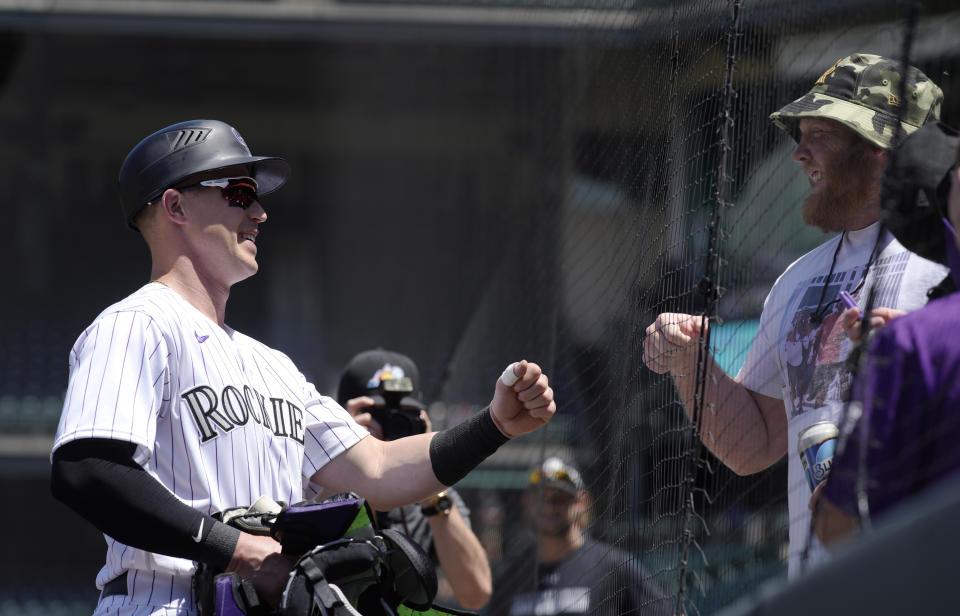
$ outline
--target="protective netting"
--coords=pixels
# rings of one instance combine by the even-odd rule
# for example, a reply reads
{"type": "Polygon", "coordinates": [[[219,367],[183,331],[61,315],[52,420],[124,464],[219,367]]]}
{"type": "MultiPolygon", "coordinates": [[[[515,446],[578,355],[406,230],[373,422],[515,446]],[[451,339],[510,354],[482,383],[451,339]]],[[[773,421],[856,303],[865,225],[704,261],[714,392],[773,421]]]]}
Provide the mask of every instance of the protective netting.
{"type": "MultiPolygon", "coordinates": [[[[194,117],[219,116],[238,127],[256,152],[285,156],[294,168],[291,183],[264,202],[271,218],[258,242],[261,272],[234,289],[228,314],[230,324],[288,353],[322,391],[332,393],[341,368],[354,353],[377,345],[399,350],[418,360],[435,428],[458,422],[485,404],[505,362],[524,357],[544,365],[556,390],[560,411],[546,429],[509,443],[459,486],[496,573],[525,552],[543,524],[543,494],[529,490],[529,470],[553,455],[577,465],[591,498],[587,529],[616,550],[614,573],[596,581],[588,570],[576,596],[532,599],[509,614],[547,616],[589,598],[598,614],[620,614],[635,567],[654,593],[643,596],[639,614],[713,614],[787,572],[789,525],[787,459],[745,477],[733,473],[701,444],[701,425],[712,386],[702,354],[691,379],[700,400],[685,411],[672,379],[643,365],[645,332],[661,312],[705,315],[712,323],[703,346],[727,375],[736,375],[754,338],[765,296],[793,260],[831,237],[803,224],[798,213],[811,185],[792,155],[797,144],[768,120],[769,114],[804,94],[838,59],[859,51],[908,60],[944,89],[943,120],[960,125],[960,14],[953,2],[697,1],[672,3],[642,0],[380,3],[359,1],[327,3],[211,2],[178,15],[59,11],[0,15],[4,25],[0,125],[7,139],[0,152],[11,171],[9,238],[2,249],[10,268],[0,347],[0,421],[7,475],[26,474],[34,501],[46,495],[46,441],[56,428],[70,344],[100,310],[147,280],[141,242],[121,224],[114,182],[121,158],[137,139],[166,124],[194,117]]],[[[37,531],[10,538],[12,551],[38,562],[6,563],[0,613],[83,613],[102,552],[91,547],[82,577],[75,553],[58,576],[65,597],[53,611],[35,586],[44,553],[62,554],[62,545],[83,545],[60,520],[71,514],[57,507],[36,514],[37,531]]],[[[546,570],[534,562],[519,575],[499,579],[493,595],[533,591],[546,570]]],[[[787,442],[787,457],[797,457],[795,442],[787,442]]]]}
{"type": "MultiPolygon", "coordinates": [[[[901,60],[903,53],[947,92],[942,116],[948,123],[957,118],[953,74],[960,50],[947,31],[956,16],[913,12],[916,7],[867,4],[703,2],[634,12],[610,10],[607,25],[619,21],[636,36],[621,48],[594,32],[585,36],[570,67],[581,87],[570,100],[544,99],[542,115],[560,115],[563,124],[580,127],[565,183],[527,218],[516,220],[519,239],[499,245],[503,260],[453,357],[454,371],[443,387],[447,398],[467,389],[477,368],[502,355],[547,356],[563,412],[546,431],[515,445],[512,459],[495,459],[487,466],[532,465],[556,453],[576,463],[585,474],[593,500],[591,533],[630,553],[670,599],[646,604],[642,613],[712,613],[786,572],[790,518],[786,500],[788,485],[785,459],[751,476],[738,477],[701,446],[698,417],[710,409],[700,401],[686,418],[671,379],[650,373],[642,364],[644,331],[661,312],[707,315],[713,326],[703,343],[728,375],[735,375],[752,341],[766,291],[793,260],[830,237],[801,223],[798,210],[810,186],[792,156],[796,143],[770,123],[768,114],[803,94],[840,58],[860,50],[901,60]],[[521,244],[538,271],[532,279],[509,276],[525,258],[512,250],[521,244]]],[[[478,519],[494,519],[503,532],[493,540],[507,548],[506,562],[537,529],[537,518],[509,494],[480,491],[478,519]]],[[[531,592],[545,575],[536,566],[526,574],[503,581],[495,592],[531,592]]],[[[513,603],[517,613],[555,613],[562,599],[542,593],[538,603],[513,603]]],[[[598,613],[617,613],[618,598],[596,597],[598,613]]],[[[714,385],[701,372],[706,360],[697,363],[699,395],[714,385]]],[[[797,442],[788,442],[787,456],[797,456],[797,442]]]]}

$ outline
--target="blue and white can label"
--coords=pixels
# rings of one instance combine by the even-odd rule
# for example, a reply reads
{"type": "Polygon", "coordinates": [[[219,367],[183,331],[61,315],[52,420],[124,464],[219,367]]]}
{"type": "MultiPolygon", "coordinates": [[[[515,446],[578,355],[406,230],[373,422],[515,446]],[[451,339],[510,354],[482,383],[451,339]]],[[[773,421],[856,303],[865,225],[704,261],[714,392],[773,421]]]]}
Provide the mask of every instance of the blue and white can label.
{"type": "Polygon", "coordinates": [[[824,421],[813,424],[802,430],[798,436],[798,451],[808,482],[811,492],[827,477],[831,469],[838,433],[838,427],[831,422],[824,421]]]}

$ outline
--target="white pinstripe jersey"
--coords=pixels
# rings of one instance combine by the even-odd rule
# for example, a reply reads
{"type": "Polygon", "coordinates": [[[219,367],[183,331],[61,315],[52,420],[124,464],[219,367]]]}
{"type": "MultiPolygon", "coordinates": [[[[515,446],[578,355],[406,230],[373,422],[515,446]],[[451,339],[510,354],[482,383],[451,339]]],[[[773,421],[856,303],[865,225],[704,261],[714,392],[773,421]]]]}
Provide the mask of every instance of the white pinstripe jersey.
{"type": "MultiPolygon", "coordinates": [[[[53,449],[78,438],[110,438],[137,444],[136,461],[185,504],[206,513],[247,505],[262,495],[293,503],[313,495],[307,480],[315,471],[368,434],[334,400],[320,395],[285,355],[231,329],[219,327],[180,296],[161,284],[151,283],[107,309],[81,334],[70,353],[70,375],[64,406],[53,449]]],[[[98,588],[128,569],[129,596],[114,596],[102,600],[100,605],[150,605],[181,613],[190,610],[189,577],[194,571],[193,562],[131,548],[107,537],[107,560],[97,579],[98,588]]]]}

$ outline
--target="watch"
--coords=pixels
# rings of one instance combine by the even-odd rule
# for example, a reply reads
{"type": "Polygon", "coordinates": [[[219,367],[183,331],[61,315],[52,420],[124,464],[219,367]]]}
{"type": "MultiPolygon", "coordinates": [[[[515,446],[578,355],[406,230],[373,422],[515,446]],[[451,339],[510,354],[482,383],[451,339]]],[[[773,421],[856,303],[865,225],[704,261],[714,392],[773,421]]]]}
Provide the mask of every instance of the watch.
{"type": "Polygon", "coordinates": [[[428,517],[438,515],[448,516],[454,505],[452,500],[444,490],[433,497],[430,505],[425,505],[421,504],[421,511],[423,515],[428,517]]]}

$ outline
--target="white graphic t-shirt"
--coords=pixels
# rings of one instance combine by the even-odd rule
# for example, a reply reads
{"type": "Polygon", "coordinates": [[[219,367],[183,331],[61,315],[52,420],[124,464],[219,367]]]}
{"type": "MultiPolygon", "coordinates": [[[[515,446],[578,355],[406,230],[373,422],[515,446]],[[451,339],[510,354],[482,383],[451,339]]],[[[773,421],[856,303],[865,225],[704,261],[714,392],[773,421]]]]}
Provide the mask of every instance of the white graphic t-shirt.
{"type": "Polygon", "coordinates": [[[909,252],[887,231],[878,239],[880,222],[860,230],[852,231],[826,242],[791,264],[775,283],[765,301],[758,332],[737,379],[750,390],[784,400],[788,422],[788,500],[790,524],[789,576],[799,574],[803,550],[810,539],[807,561],[808,567],[826,557],[824,549],[809,533],[810,513],[808,506],[811,493],[797,451],[798,434],[807,426],[820,421],[839,422],[850,393],[852,373],[845,361],[853,345],[840,327],[839,316],[846,308],[837,296],[842,289],[848,291],[863,309],[872,288],[874,293],[872,306],[912,311],[921,307],[927,302],[927,292],[948,274],[947,268],[909,252]],[[832,276],[827,280],[835,253],[836,259],[832,276]],[[871,253],[875,256],[867,271],[871,253]],[[844,243],[836,253],[841,238],[844,243]]]}
{"type": "MultiPolygon", "coordinates": [[[[219,327],[175,292],[160,284],[150,283],[102,312],[77,340],[69,356],[70,374],[64,406],[53,449],[76,439],[103,438],[122,440],[137,444],[136,461],[180,500],[205,514],[250,504],[262,495],[290,503],[312,496],[308,483],[313,473],[368,434],[333,400],[319,394],[286,356],[232,329],[219,327]]],[[[190,609],[189,578],[195,568],[191,561],[133,549],[107,536],[107,562],[96,578],[98,587],[127,571],[128,596],[103,599],[100,608],[124,605],[164,605],[177,612],[190,609]]]]}

